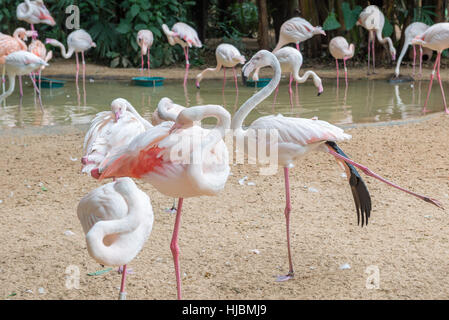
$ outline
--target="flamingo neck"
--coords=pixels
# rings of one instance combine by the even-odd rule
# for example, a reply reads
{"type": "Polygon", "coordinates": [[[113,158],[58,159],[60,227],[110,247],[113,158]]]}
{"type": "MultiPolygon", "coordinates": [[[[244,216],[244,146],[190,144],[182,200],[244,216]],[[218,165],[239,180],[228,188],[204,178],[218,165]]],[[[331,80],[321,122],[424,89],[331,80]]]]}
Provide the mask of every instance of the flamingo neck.
{"type": "Polygon", "coordinates": [[[197,75],[197,84],[199,84],[202,80],[202,79],[206,73],[211,72],[219,72],[221,69],[221,64],[216,64],[218,65],[214,68],[207,68],[201,72],[201,73],[197,75]]]}
{"type": "Polygon", "coordinates": [[[69,47],[69,51],[67,53],[65,46],[60,42],[54,39],[52,45],[60,48],[61,50],[61,54],[65,59],[69,59],[73,54],[75,50],[74,49],[73,47],[69,47]]]}
{"type": "Polygon", "coordinates": [[[245,119],[252,110],[272,93],[275,89],[279,83],[281,78],[281,68],[279,62],[275,56],[271,54],[270,59],[270,65],[274,70],[274,75],[272,79],[267,86],[266,86],[251,97],[241,106],[234,116],[232,120],[231,129],[234,130],[234,135],[244,135],[245,132],[242,127],[243,123],[245,119]]]}
{"type": "Polygon", "coordinates": [[[15,86],[15,74],[8,73],[9,83],[9,85],[8,90],[1,95],[0,96],[0,103],[9,96],[13,93],[15,86]]]}
{"type": "Polygon", "coordinates": [[[306,72],[305,73],[301,78],[299,75],[299,70],[298,73],[293,74],[295,81],[299,83],[304,83],[311,75],[314,79],[314,81],[318,80],[318,78],[317,74],[313,71],[310,71],[310,70],[306,72]]]}
{"type": "Polygon", "coordinates": [[[153,127],[153,125],[141,116],[130,103],[129,105],[128,103],[127,108],[127,109],[131,111],[131,113],[135,115],[138,119],[144,126],[146,130],[153,127]]]}

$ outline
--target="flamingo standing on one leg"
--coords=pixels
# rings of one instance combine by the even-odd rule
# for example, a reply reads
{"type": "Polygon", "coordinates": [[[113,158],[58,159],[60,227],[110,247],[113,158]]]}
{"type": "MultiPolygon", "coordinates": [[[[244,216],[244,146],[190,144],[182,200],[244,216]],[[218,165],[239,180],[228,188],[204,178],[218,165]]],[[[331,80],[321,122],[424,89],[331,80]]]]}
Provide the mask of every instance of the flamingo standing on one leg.
{"type": "MultiPolygon", "coordinates": [[[[287,117],[280,115],[263,116],[254,121],[247,129],[243,129],[244,120],[254,108],[274,91],[281,78],[281,67],[277,58],[267,50],[261,50],[253,56],[249,62],[243,67],[243,74],[246,78],[257,67],[271,66],[275,73],[270,83],[251,97],[242,105],[233,118],[231,128],[237,141],[243,141],[259,148],[266,148],[269,158],[272,150],[277,150],[277,158],[278,164],[284,167],[286,199],[285,216],[286,221],[289,270],[288,275],[279,277],[277,281],[286,281],[294,276],[292,257],[290,246],[290,214],[291,210],[290,197],[289,170],[295,160],[312,151],[319,150],[329,153],[344,165],[356,206],[358,221],[362,226],[367,223],[371,212],[371,200],[367,189],[361,177],[354,167],[360,168],[364,173],[377,179],[387,184],[440,207],[442,205],[436,200],[422,196],[402,188],[388,181],[361,165],[349,159],[335,143],[352,138],[341,129],[322,120],[287,117]],[[258,130],[264,130],[264,132],[276,132],[275,140],[259,134],[258,130]],[[269,144],[274,142],[274,146],[269,144]]],[[[244,151],[248,150],[248,146],[244,146],[244,151]]]]}
{"type": "MultiPolygon", "coordinates": [[[[53,56],[53,52],[51,51],[47,51],[45,45],[39,40],[33,40],[28,47],[28,51],[34,54],[42,59],[47,63],[51,60],[53,56]]],[[[46,67],[42,67],[38,72],[39,80],[39,91],[41,91],[41,76],[42,70],[46,67]]]]}
{"type": "MultiPolygon", "coordinates": [[[[29,1],[31,0],[26,0],[17,6],[16,13],[17,18],[30,24],[33,32],[34,30],[34,24],[38,24],[43,23],[51,26],[55,26],[56,24],[55,20],[50,14],[43,1],[41,0],[29,1]]],[[[33,35],[33,39],[37,39],[38,35],[37,32],[33,35]]]]}
{"type": "Polygon", "coordinates": [[[234,80],[237,92],[238,92],[238,85],[236,72],[234,67],[238,64],[244,64],[246,60],[244,56],[240,54],[239,50],[234,46],[230,44],[223,43],[219,45],[216,49],[215,54],[216,54],[217,66],[214,68],[208,68],[204,70],[196,76],[196,86],[199,90],[200,86],[200,83],[204,75],[208,72],[219,72],[223,66],[224,77],[222,90],[224,93],[224,88],[226,80],[226,68],[232,68],[234,77],[234,80]]]}
{"type": "MultiPolygon", "coordinates": [[[[25,42],[29,38],[37,33],[34,31],[28,31],[23,28],[17,28],[14,32],[12,36],[0,33],[0,65],[3,65],[2,76],[2,81],[3,93],[5,93],[5,60],[8,55],[13,52],[24,50],[25,51],[27,50],[27,46],[25,42]]],[[[21,76],[19,76],[19,88],[20,96],[23,96],[21,76]]]]}
{"type": "Polygon", "coordinates": [[[98,167],[105,158],[119,148],[128,145],[134,138],[148,129],[153,127],[149,122],[142,117],[128,101],[122,98],[118,98],[111,102],[111,111],[105,111],[98,113],[91,123],[90,127],[85,136],[83,147],[83,156],[81,160],[83,165],[82,172],[90,174],[93,169],[98,167]]]}
{"type": "Polygon", "coordinates": [[[139,46],[141,49],[141,72],[143,72],[144,68],[144,55],[148,55],[147,56],[148,73],[150,77],[150,49],[153,43],[153,33],[149,30],[140,30],[137,35],[137,42],[139,46]]]}
{"type": "Polygon", "coordinates": [[[372,45],[373,67],[373,73],[375,73],[375,35],[380,43],[383,44],[388,43],[390,53],[393,61],[395,60],[396,54],[396,50],[393,45],[391,38],[387,37],[383,38],[382,33],[385,21],[385,17],[378,7],[374,5],[370,5],[363,10],[360,14],[356,25],[360,25],[368,30],[369,34],[368,45],[368,73],[369,75],[370,57],[370,45],[372,45]]]}
{"type": "MultiPolygon", "coordinates": [[[[323,92],[323,88],[321,79],[314,71],[310,71],[305,72],[303,76],[299,76],[299,72],[303,62],[303,58],[301,52],[291,47],[283,47],[274,53],[280,64],[282,72],[286,72],[290,73],[289,88],[289,93],[291,106],[293,107],[293,98],[292,83],[293,79],[298,83],[304,83],[311,76],[313,80],[315,86],[318,90],[318,97],[323,92]]],[[[259,77],[258,75],[260,68],[256,68],[256,69],[253,75],[253,80],[258,81],[259,77]]],[[[273,105],[275,104],[279,88],[279,83],[276,88],[273,105]]]]}
{"type": "Polygon", "coordinates": [[[168,27],[165,23],[162,26],[163,31],[166,35],[170,45],[174,46],[175,44],[179,44],[183,49],[185,55],[186,63],[186,70],[184,80],[184,86],[186,86],[188,74],[189,66],[190,68],[189,59],[189,48],[194,46],[201,49],[202,45],[197,33],[193,28],[186,24],[181,22],[179,22],[174,24],[170,31],[168,27]]]}
{"type": "Polygon", "coordinates": [[[339,74],[338,59],[342,59],[344,63],[345,79],[346,87],[348,84],[347,73],[346,60],[350,59],[353,57],[355,50],[354,44],[349,45],[347,41],[344,37],[339,36],[332,39],[329,44],[329,50],[331,54],[336,60],[337,78],[337,85],[338,87],[339,74]]]}
{"type": "Polygon", "coordinates": [[[79,62],[78,53],[81,53],[82,58],[83,72],[83,85],[85,82],[85,65],[84,52],[91,48],[95,48],[96,46],[91,37],[85,30],[81,29],[71,32],[67,38],[68,52],[67,52],[63,44],[57,40],[48,38],[45,42],[53,46],[60,47],[62,56],[66,59],[69,59],[75,52],[76,60],[76,84],[78,87],[79,66],[79,62]]]}
{"type": "Polygon", "coordinates": [[[223,107],[216,105],[208,105],[187,108],[180,113],[174,125],[167,125],[171,122],[165,122],[148,130],[134,139],[126,148],[112,156],[105,159],[100,167],[91,172],[92,176],[100,179],[126,176],[145,180],[150,183],[160,192],[168,196],[179,198],[174,230],[170,247],[173,255],[177,285],[177,297],[181,300],[181,272],[179,264],[179,255],[178,236],[182,209],[183,199],[188,197],[209,196],[217,195],[224,187],[230,172],[228,151],[223,138],[231,122],[230,114],[223,107]],[[209,117],[214,117],[218,119],[215,129],[205,129],[193,123],[209,117]]]}
{"type": "Polygon", "coordinates": [[[86,242],[88,251],[92,258],[102,265],[123,266],[122,278],[119,296],[120,301],[126,299],[125,285],[126,275],[126,267],[137,255],[150,235],[152,229],[154,217],[150,199],[144,192],[140,190],[130,178],[121,178],[116,181],[101,186],[93,190],[82,198],[77,208],[77,214],[86,235],[86,242]]]}
{"type": "Polygon", "coordinates": [[[427,111],[426,107],[430,96],[430,93],[434,76],[436,71],[442,94],[443,98],[443,101],[446,113],[449,114],[449,110],[447,106],[442,82],[441,81],[440,72],[441,54],[443,50],[449,48],[449,23],[437,23],[430,27],[422,34],[416,37],[412,41],[412,45],[420,45],[435,51],[437,51],[437,56],[431,76],[426,100],[424,106],[423,112],[427,111]]]}
{"type": "Polygon", "coordinates": [[[273,54],[281,48],[286,45],[290,43],[295,43],[298,51],[300,51],[299,43],[309,39],[315,35],[320,34],[326,36],[326,34],[320,26],[315,27],[311,25],[308,21],[302,18],[298,17],[294,17],[284,22],[281,26],[279,35],[279,39],[277,44],[273,51],[273,54]]]}
{"type": "MultiPolygon", "coordinates": [[[[405,35],[404,44],[397,62],[395,70],[395,77],[399,77],[399,71],[402,60],[409,46],[414,38],[419,35],[424,33],[430,27],[424,23],[420,22],[411,23],[405,30],[403,35],[405,35]]],[[[412,45],[413,47],[413,77],[415,74],[416,49],[416,45],[412,45]]],[[[420,54],[420,61],[419,76],[422,77],[422,57],[423,55],[422,46],[419,46],[420,54]]]]}
{"type": "MultiPolygon", "coordinates": [[[[9,87],[7,91],[0,96],[0,103],[14,91],[15,83],[15,76],[27,75],[34,71],[39,70],[43,66],[49,66],[46,62],[32,53],[25,51],[17,51],[8,55],[5,60],[5,68],[8,75],[9,81],[9,87]]],[[[39,92],[34,81],[33,82],[34,86],[37,92],[39,92]]],[[[42,103],[40,108],[43,110],[42,103]]]]}

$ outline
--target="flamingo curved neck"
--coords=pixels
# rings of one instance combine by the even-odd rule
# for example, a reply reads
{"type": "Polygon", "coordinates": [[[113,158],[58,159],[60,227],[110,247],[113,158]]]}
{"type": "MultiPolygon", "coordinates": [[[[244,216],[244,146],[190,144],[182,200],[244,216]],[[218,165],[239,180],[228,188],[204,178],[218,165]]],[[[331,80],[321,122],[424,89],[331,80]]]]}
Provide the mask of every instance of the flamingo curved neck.
{"type": "Polygon", "coordinates": [[[167,104],[160,104],[162,105],[158,105],[157,112],[158,117],[162,120],[165,121],[176,121],[177,115],[168,111],[167,106],[167,104]]]}
{"type": "Polygon", "coordinates": [[[397,62],[395,70],[395,75],[397,76],[399,75],[399,71],[402,60],[406,53],[408,48],[411,43],[411,41],[407,39],[406,39],[403,46],[402,50],[398,59],[397,62]]]}
{"type": "Polygon", "coordinates": [[[9,96],[13,93],[15,86],[15,74],[12,74],[8,73],[9,83],[9,87],[7,91],[1,95],[0,96],[0,103],[9,96]]]}
{"type": "Polygon", "coordinates": [[[390,37],[387,37],[383,38],[382,35],[382,31],[378,29],[376,30],[376,34],[378,41],[382,44],[383,44],[387,43],[389,47],[390,53],[392,53],[394,48],[392,41],[390,37]]]}
{"type": "Polygon", "coordinates": [[[200,83],[205,74],[209,72],[219,72],[221,69],[221,64],[216,64],[218,65],[214,68],[207,68],[201,72],[201,73],[197,75],[197,82],[200,83]]]}
{"type": "Polygon", "coordinates": [[[75,50],[74,49],[73,47],[69,47],[69,51],[67,53],[65,46],[60,42],[56,40],[54,40],[52,45],[55,46],[59,47],[61,50],[61,54],[65,59],[69,59],[73,54],[75,50]]]}
{"type": "Polygon", "coordinates": [[[234,116],[232,120],[231,129],[234,130],[234,135],[241,134],[245,132],[242,127],[244,120],[253,109],[273,92],[280,81],[281,77],[281,68],[279,63],[276,57],[272,54],[270,66],[274,69],[274,74],[273,78],[268,85],[248,99],[239,109],[234,116]]]}

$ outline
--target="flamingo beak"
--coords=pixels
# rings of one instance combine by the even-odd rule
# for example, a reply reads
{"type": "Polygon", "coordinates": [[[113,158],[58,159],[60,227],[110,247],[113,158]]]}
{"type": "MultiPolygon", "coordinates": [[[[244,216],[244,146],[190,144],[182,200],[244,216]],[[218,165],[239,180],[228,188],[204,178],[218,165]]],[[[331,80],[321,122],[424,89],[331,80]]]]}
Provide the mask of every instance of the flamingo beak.
{"type": "Polygon", "coordinates": [[[323,92],[324,90],[321,84],[320,87],[319,87],[317,96],[320,96],[323,92]]]}
{"type": "Polygon", "coordinates": [[[101,174],[99,171],[99,168],[94,168],[96,169],[91,170],[91,176],[96,179],[98,180],[100,178],[101,174]]]}
{"type": "Polygon", "coordinates": [[[195,84],[198,90],[199,88],[200,90],[200,85],[198,79],[195,84]]]}
{"type": "Polygon", "coordinates": [[[117,122],[120,118],[121,115],[119,111],[118,111],[114,113],[115,117],[115,122],[117,122]]]}
{"type": "Polygon", "coordinates": [[[392,54],[392,61],[395,61],[396,59],[396,55],[394,54],[392,54]]]}

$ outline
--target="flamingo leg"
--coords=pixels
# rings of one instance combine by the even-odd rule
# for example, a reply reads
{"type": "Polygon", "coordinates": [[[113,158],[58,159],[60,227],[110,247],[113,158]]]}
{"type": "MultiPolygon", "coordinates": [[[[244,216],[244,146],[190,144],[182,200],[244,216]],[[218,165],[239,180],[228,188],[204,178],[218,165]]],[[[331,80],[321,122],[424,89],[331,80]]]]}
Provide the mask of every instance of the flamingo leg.
{"type": "MultiPolygon", "coordinates": [[[[3,65],[2,76],[2,87],[3,91],[2,94],[6,93],[5,92],[5,85],[6,81],[5,74],[5,65],[3,65]]],[[[6,103],[3,103],[4,106],[6,106],[6,103]]]]}
{"type": "Polygon", "coordinates": [[[120,289],[119,296],[119,300],[126,300],[126,295],[125,286],[126,278],[127,270],[126,272],[127,266],[128,265],[124,264],[122,270],[122,276],[120,289]]]}
{"type": "Polygon", "coordinates": [[[419,73],[419,77],[422,78],[422,60],[423,52],[421,44],[419,47],[420,51],[420,64],[419,73]]]}
{"type": "MultiPolygon", "coordinates": [[[[36,40],[38,36],[37,32],[33,32],[32,39],[35,40],[36,40]]],[[[29,25],[31,26],[31,30],[34,31],[36,31],[34,27],[34,24],[29,25]]]]}
{"type": "Polygon", "coordinates": [[[178,300],[181,300],[182,296],[181,295],[182,290],[181,289],[181,276],[179,262],[179,252],[180,252],[178,244],[178,237],[181,218],[182,205],[183,203],[183,198],[179,198],[178,203],[178,207],[176,216],[174,229],[170,246],[170,248],[172,252],[176,277],[177,287],[177,296],[178,300]]]}
{"type": "Polygon", "coordinates": [[[415,74],[415,69],[416,53],[416,45],[412,45],[413,49],[413,68],[412,75],[414,78],[415,74]]]}
{"type": "Polygon", "coordinates": [[[367,175],[372,177],[390,186],[409,194],[418,198],[424,201],[435,205],[438,207],[442,208],[442,204],[438,200],[427,197],[413,192],[409,190],[403,188],[389,181],[377,174],[371,171],[370,169],[343,156],[331,149],[328,149],[328,152],[335,157],[360,169],[367,175]]]}
{"type": "Polygon", "coordinates": [[[300,52],[300,48],[299,43],[300,42],[296,43],[296,47],[299,52],[300,52]]]}
{"type": "Polygon", "coordinates": [[[19,87],[20,97],[23,97],[23,91],[22,82],[22,78],[23,77],[19,76],[19,87]]]}
{"type": "Polygon", "coordinates": [[[189,60],[189,49],[190,48],[187,47],[183,48],[185,56],[186,62],[186,68],[184,80],[184,86],[186,86],[187,82],[189,67],[190,67],[189,60]]]}
{"type": "Polygon", "coordinates": [[[449,112],[446,101],[443,86],[440,75],[440,70],[441,56],[441,52],[438,52],[439,57],[438,62],[437,72],[437,76],[439,83],[442,94],[443,100],[444,105],[446,114],[449,114],[449,112]]]}
{"type": "Polygon", "coordinates": [[[78,52],[75,52],[76,60],[76,85],[78,88],[78,84],[79,70],[79,61],[78,52]]]}
{"type": "Polygon", "coordinates": [[[335,59],[336,63],[337,79],[337,90],[339,86],[339,72],[338,59],[335,59]]]}
{"type": "Polygon", "coordinates": [[[149,77],[151,76],[150,73],[150,50],[148,47],[147,57],[148,73],[149,77]]]}
{"type": "Polygon", "coordinates": [[[86,105],[86,94],[85,77],[85,72],[86,74],[85,70],[86,68],[85,63],[84,52],[81,52],[82,59],[83,71],[83,89],[84,101],[84,105],[86,105]]]}
{"type": "Polygon", "coordinates": [[[291,255],[290,238],[290,222],[291,202],[290,197],[289,174],[289,169],[288,167],[284,167],[285,188],[286,196],[286,206],[284,212],[285,217],[286,221],[287,245],[288,249],[289,269],[289,271],[287,275],[277,277],[276,281],[280,282],[289,280],[290,279],[294,277],[294,273],[291,255]]]}
{"type": "Polygon", "coordinates": [[[277,94],[278,96],[279,87],[279,83],[278,86],[276,88],[274,98],[273,105],[273,109],[274,107],[276,102],[277,94]]]}
{"type": "Polygon", "coordinates": [[[369,76],[370,72],[370,56],[371,40],[371,33],[369,33],[368,46],[368,69],[367,73],[369,76]]]}
{"type": "Polygon", "coordinates": [[[377,73],[375,71],[375,39],[373,34],[372,47],[372,56],[373,60],[372,62],[373,70],[373,74],[377,73]]]}
{"type": "Polygon", "coordinates": [[[293,96],[292,85],[293,77],[292,73],[290,73],[289,86],[289,95],[291,107],[293,108],[293,96]]]}
{"type": "Polygon", "coordinates": [[[234,66],[232,69],[233,71],[234,80],[237,93],[238,95],[238,83],[236,71],[234,66]]]}
{"type": "Polygon", "coordinates": [[[431,89],[434,77],[436,68],[437,66],[440,55],[438,54],[435,62],[433,70],[431,74],[429,86],[426,100],[424,105],[423,112],[427,112],[428,111],[426,107],[427,107],[428,100],[430,96],[431,89]]]}
{"type": "Polygon", "coordinates": [[[34,87],[36,93],[38,94],[40,106],[42,111],[43,111],[43,107],[42,102],[40,91],[37,86],[32,74],[30,73],[29,75],[34,87]]]}
{"type": "Polygon", "coordinates": [[[223,71],[224,75],[222,89],[222,94],[224,94],[224,89],[226,81],[226,67],[223,67],[223,71]]]}
{"type": "Polygon", "coordinates": [[[343,60],[344,64],[345,78],[346,88],[348,85],[347,71],[346,62],[347,58],[344,58],[343,60]]]}
{"type": "Polygon", "coordinates": [[[143,74],[144,68],[144,57],[142,53],[141,55],[141,74],[143,74]]]}

